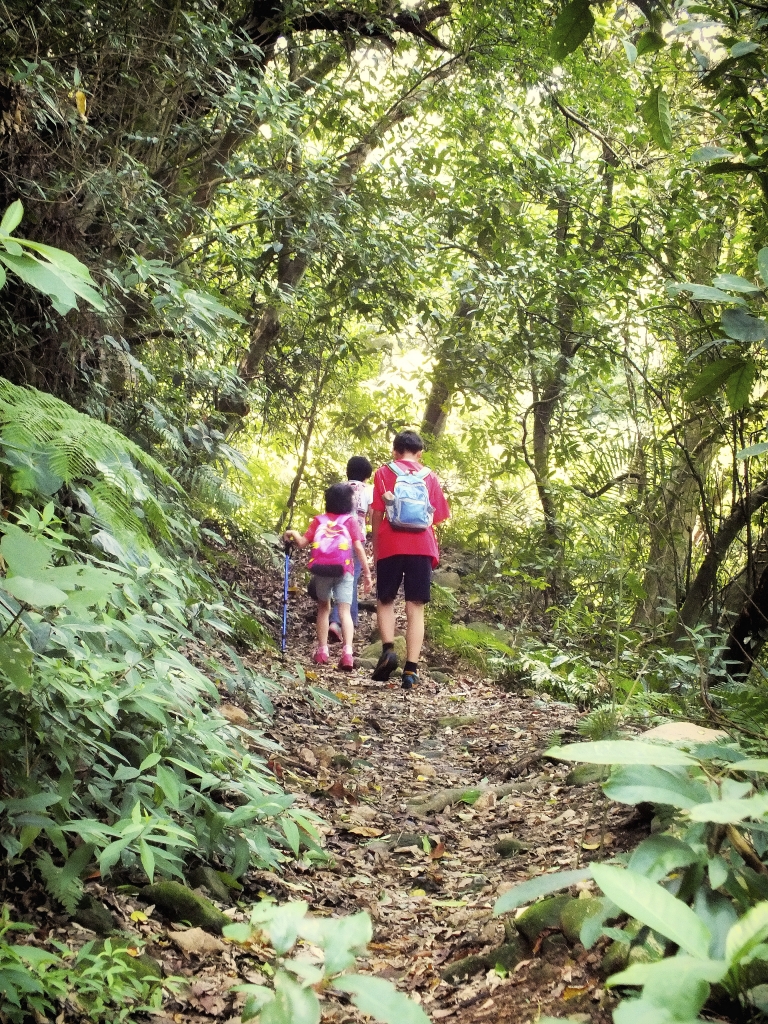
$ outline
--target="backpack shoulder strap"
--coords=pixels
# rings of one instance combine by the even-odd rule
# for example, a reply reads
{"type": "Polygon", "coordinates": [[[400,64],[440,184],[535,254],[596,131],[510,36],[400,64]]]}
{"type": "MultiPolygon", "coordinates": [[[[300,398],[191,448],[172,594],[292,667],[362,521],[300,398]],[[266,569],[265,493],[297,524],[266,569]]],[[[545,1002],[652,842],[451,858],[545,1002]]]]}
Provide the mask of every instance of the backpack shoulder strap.
{"type": "Polygon", "coordinates": [[[386,465],[395,473],[396,477],[408,476],[418,480],[424,480],[429,475],[431,471],[429,467],[423,467],[418,470],[408,470],[400,467],[394,462],[392,462],[386,465]]]}

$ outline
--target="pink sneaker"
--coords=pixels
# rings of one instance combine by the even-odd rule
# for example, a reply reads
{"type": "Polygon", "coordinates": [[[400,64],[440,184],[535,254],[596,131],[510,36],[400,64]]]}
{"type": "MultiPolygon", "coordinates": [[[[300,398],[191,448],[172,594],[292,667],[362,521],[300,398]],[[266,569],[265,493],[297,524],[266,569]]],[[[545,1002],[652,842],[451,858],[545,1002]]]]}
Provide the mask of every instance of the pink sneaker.
{"type": "Polygon", "coordinates": [[[318,665],[327,664],[329,660],[329,655],[327,647],[318,647],[315,651],[312,658],[313,662],[318,665]]]}
{"type": "Polygon", "coordinates": [[[352,671],[354,666],[353,661],[353,653],[351,649],[344,649],[338,664],[338,668],[347,671],[352,671]]]}

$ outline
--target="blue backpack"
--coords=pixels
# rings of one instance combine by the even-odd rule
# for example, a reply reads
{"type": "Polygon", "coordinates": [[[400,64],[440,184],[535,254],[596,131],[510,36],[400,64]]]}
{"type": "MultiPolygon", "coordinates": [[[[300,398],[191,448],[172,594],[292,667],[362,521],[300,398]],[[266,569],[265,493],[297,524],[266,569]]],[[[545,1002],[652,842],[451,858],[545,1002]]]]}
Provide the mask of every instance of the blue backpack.
{"type": "Polygon", "coordinates": [[[428,489],[425,481],[431,470],[427,467],[417,470],[406,470],[393,462],[388,464],[396,477],[392,499],[385,503],[387,519],[394,529],[415,532],[423,532],[431,526],[435,509],[430,502],[428,489]]]}

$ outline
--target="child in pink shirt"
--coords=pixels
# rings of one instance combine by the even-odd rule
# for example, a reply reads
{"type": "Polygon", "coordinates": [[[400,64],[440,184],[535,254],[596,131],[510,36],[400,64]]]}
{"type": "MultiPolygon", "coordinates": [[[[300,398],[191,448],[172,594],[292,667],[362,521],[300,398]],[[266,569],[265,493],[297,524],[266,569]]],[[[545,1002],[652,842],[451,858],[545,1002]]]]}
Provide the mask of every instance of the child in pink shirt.
{"type": "Polygon", "coordinates": [[[352,600],[354,583],[354,560],[352,550],[362,567],[365,594],[372,590],[372,579],[365,552],[364,543],[365,538],[353,509],[354,503],[353,489],[347,484],[335,484],[325,491],[325,516],[315,516],[304,535],[292,529],[283,534],[285,541],[304,548],[310,545],[317,548],[316,535],[329,521],[341,527],[349,539],[350,557],[344,559],[336,575],[321,575],[319,566],[314,577],[317,599],[317,611],[316,628],[318,645],[313,657],[315,664],[327,664],[329,660],[328,637],[331,597],[335,601],[338,608],[342,631],[343,647],[338,668],[351,671],[353,667],[353,649],[354,627],[350,608],[352,600]]]}

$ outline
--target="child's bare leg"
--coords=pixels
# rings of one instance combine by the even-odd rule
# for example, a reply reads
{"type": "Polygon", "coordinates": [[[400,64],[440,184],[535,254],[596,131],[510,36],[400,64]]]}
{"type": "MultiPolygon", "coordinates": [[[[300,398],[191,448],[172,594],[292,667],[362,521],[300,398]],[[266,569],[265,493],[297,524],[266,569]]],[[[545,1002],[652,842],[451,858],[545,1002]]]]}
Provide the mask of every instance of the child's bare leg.
{"type": "MultiPolygon", "coordinates": [[[[316,628],[318,645],[321,647],[327,646],[328,640],[329,619],[331,604],[330,599],[317,602],[317,609],[316,628]]],[[[347,611],[349,615],[349,607],[347,604],[347,611]]]]}
{"type": "Polygon", "coordinates": [[[338,607],[344,647],[352,647],[354,636],[354,626],[351,615],[351,607],[349,603],[345,603],[339,602],[337,606],[338,607]]]}

